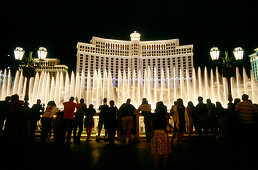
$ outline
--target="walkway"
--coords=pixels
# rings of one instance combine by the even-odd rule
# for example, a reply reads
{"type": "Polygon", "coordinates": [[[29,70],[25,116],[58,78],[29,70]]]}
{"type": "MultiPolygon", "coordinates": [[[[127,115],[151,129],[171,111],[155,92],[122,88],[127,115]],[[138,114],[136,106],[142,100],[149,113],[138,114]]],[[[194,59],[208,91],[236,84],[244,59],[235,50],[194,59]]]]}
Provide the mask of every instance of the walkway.
{"type": "MultiPolygon", "coordinates": [[[[113,169],[111,170],[119,169],[123,170],[144,169],[148,170],[152,169],[153,159],[150,150],[150,145],[143,140],[131,145],[125,145],[124,143],[117,141],[115,145],[110,145],[106,142],[103,141],[97,142],[95,140],[88,143],[86,143],[84,138],[80,145],[71,144],[70,146],[58,146],[51,142],[43,142],[37,141],[28,145],[12,146],[11,147],[1,146],[1,152],[4,157],[1,161],[1,165],[5,165],[5,169],[35,169],[39,170],[48,169],[71,169],[75,170],[80,169],[113,169]]],[[[202,170],[235,169],[245,169],[249,170],[254,167],[245,167],[251,164],[238,158],[239,153],[233,154],[231,145],[221,145],[212,137],[202,137],[204,138],[194,137],[190,140],[186,140],[182,145],[176,144],[172,152],[168,158],[168,165],[167,169],[180,170],[190,170],[195,169],[202,170]]]]}

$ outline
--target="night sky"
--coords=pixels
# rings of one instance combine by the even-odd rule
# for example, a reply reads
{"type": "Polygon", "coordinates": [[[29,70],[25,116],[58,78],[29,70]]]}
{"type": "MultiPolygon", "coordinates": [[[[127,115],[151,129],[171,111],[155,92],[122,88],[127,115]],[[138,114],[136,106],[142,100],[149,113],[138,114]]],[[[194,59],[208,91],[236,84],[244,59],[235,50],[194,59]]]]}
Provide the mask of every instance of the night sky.
{"type": "Polygon", "coordinates": [[[100,1],[72,0],[70,1],[40,1],[36,3],[27,3],[23,1],[0,2],[0,45],[1,69],[12,64],[13,56],[13,50],[18,46],[23,47],[26,52],[33,51],[36,58],[36,51],[41,46],[46,47],[49,53],[47,57],[52,58],[59,58],[62,64],[68,65],[70,71],[76,69],[76,46],[78,41],[89,43],[93,36],[112,39],[125,40],[130,40],[130,34],[135,30],[141,34],[141,40],[145,41],[154,40],[163,40],[177,38],[180,40],[180,45],[194,44],[194,61],[195,67],[200,66],[208,66],[212,63],[209,54],[210,47],[217,46],[223,55],[226,49],[232,54],[234,47],[241,46],[244,50],[244,64],[246,68],[250,69],[249,55],[253,53],[253,49],[258,47],[258,39],[257,22],[258,14],[255,10],[256,7],[255,0],[251,1],[246,0],[241,2],[235,1],[230,2],[201,0],[176,0],[152,1],[148,0],[140,1],[118,1],[110,0],[100,1]]]}

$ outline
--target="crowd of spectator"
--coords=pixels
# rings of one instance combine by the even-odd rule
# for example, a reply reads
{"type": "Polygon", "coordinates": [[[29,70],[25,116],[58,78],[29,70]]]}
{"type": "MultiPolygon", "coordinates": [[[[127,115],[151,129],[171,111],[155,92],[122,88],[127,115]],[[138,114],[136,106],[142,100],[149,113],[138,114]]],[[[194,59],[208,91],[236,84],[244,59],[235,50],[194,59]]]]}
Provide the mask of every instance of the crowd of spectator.
{"type": "MultiPolygon", "coordinates": [[[[116,136],[125,136],[124,140],[126,144],[132,143],[137,135],[136,129],[137,125],[136,116],[142,115],[144,119],[146,138],[147,142],[151,142],[151,150],[154,156],[154,167],[157,168],[157,161],[159,156],[163,154],[163,167],[165,167],[168,154],[171,150],[173,143],[183,144],[186,134],[190,139],[193,134],[200,136],[214,136],[219,141],[231,141],[235,140],[237,135],[241,133],[241,143],[245,145],[254,146],[257,139],[255,133],[258,129],[257,122],[257,105],[252,103],[252,101],[248,99],[248,95],[242,94],[242,101],[238,98],[228,104],[228,108],[223,108],[220,102],[213,103],[208,98],[204,104],[202,96],[198,97],[198,103],[195,107],[192,101],[188,101],[187,106],[184,105],[184,101],[180,98],[175,101],[169,111],[162,101],[157,102],[153,113],[151,107],[146,98],[142,98],[142,103],[137,109],[131,104],[131,100],[129,99],[117,109],[113,100],[109,101],[109,106],[106,98],[103,99],[103,103],[98,110],[99,119],[97,128],[96,141],[100,141],[102,139],[106,140],[111,144],[115,143],[116,136]],[[101,139],[101,132],[104,127],[105,131],[105,137],[101,139]],[[170,139],[168,133],[172,133],[172,138],[170,139]]],[[[92,103],[87,106],[82,98],[79,103],[78,98],[71,97],[68,101],[63,103],[64,108],[61,112],[54,101],[49,101],[46,107],[42,104],[40,98],[31,108],[27,108],[22,100],[19,100],[19,96],[16,94],[0,102],[0,125],[1,133],[5,142],[12,144],[22,143],[35,140],[36,132],[40,121],[40,141],[49,141],[52,137],[57,144],[71,144],[73,136],[73,142],[77,144],[81,143],[81,136],[85,127],[86,135],[86,142],[90,142],[92,129],[94,128],[94,121],[93,116],[97,114],[92,103]]]]}

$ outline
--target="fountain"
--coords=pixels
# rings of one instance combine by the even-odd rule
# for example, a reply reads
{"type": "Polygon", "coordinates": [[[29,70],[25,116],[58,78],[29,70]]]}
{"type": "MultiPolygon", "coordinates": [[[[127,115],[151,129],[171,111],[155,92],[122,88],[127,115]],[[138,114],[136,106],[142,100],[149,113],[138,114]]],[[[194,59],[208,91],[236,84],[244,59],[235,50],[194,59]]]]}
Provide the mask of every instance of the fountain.
{"type": "MultiPolygon", "coordinates": [[[[124,69],[123,73],[119,70],[117,82],[112,76],[112,72],[104,70],[102,74],[100,70],[94,70],[93,76],[92,74],[82,72],[81,74],[72,72],[70,75],[67,73],[58,72],[55,78],[50,76],[48,72],[36,73],[35,77],[30,79],[29,100],[30,105],[34,104],[38,98],[42,100],[42,103],[46,103],[51,100],[54,100],[61,109],[62,107],[62,103],[67,100],[72,96],[80,98],[84,98],[87,104],[93,104],[96,108],[101,104],[101,100],[105,97],[109,100],[114,100],[117,106],[119,106],[126,101],[127,98],[131,98],[133,104],[137,107],[139,106],[143,97],[146,97],[154,109],[155,103],[161,100],[170,108],[176,98],[183,98],[185,106],[190,99],[195,104],[197,104],[197,97],[200,95],[204,97],[204,101],[209,97],[213,102],[220,101],[225,108],[227,105],[227,81],[218,73],[218,69],[208,71],[205,67],[203,75],[200,67],[196,70],[192,69],[192,76],[189,75],[189,70],[184,71],[180,69],[180,77],[176,77],[175,68],[171,70],[171,74],[169,69],[161,69],[160,78],[158,78],[157,69],[152,70],[148,66],[147,69],[136,74],[135,70],[128,70],[127,74],[124,69]],[[115,86],[115,81],[118,84],[115,86]]],[[[11,79],[11,70],[5,70],[1,72],[0,91],[0,99],[4,100],[7,95],[18,94],[22,100],[25,94],[26,80],[23,76],[22,71],[17,71],[13,79],[11,79]]],[[[254,103],[258,103],[258,98],[255,94],[258,86],[251,75],[249,79],[244,68],[242,78],[237,67],[236,69],[236,77],[231,78],[233,98],[240,98],[243,93],[248,94],[250,98],[254,103]]]]}

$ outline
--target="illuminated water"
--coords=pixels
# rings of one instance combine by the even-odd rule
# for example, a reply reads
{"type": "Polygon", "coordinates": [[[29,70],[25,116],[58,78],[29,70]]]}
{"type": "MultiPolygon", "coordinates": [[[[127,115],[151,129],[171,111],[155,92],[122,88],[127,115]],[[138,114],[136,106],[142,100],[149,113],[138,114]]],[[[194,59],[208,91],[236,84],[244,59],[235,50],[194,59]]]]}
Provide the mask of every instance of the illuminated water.
{"type": "MultiPolygon", "coordinates": [[[[111,72],[104,71],[102,75],[101,70],[95,70],[93,74],[85,73],[75,75],[73,71],[69,76],[68,73],[57,72],[56,78],[52,77],[46,72],[42,72],[39,76],[38,72],[35,77],[30,79],[29,102],[32,106],[39,97],[44,104],[53,99],[59,107],[72,96],[80,98],[84,98],[87,105],[91,103],[96,107],[100,105],[103,98],[106,97],[110,100],[114,100],[117,106],[119,106],[126,101],[127,98],[131,98],[133,104],[137,107],[139,106],[143,97],[146,97],[154,109],[155,103],[161,100],[170,108],[176,98],[182,98],[185,104],[191,100],[196,105],[198,96],[203,96],[205,101],[209,97],[213,102],[220,101],[224,107],[227,103],[227,96],[228,92],[227,85],[227,81],[218,73],[218,69],[208,71],[205,67],[203,75],[201,69],[202,68],[194,69],[192,79],[189,75],[189,70],[186,71],[186,75],[183,79],[183,72],[180,71],[181,78],[175,78],[175,68],[172,74],[166,73],[162,69],[159,83],[156,68],[154,71],[149,68],[140,73],[139,73],[137,77],[135,71],[128,70],[129,75],[125,72],[118,72],[118,85],[114,87],[114,82],[111,72]]],[[[4,100],[7,95],[18,94],[22,100],[25,94],[26,80],[20,71],[16,71],[13,81],[11,81],[11,74],[10,70],[5,70],[1,73],[0,92],[1,100],[4,100]]],[[[240,98],[243,93],[248,94],[253,102],[257,104],[257,95],[255,95],[255,91],[257,91],[257,83],[253,81],[253,77],[248,77],[244,68],[242,76],[240,74],[238,68],[236,68],[236,77],[231,79],[232,89],[232,94],[233,98],[240,98]]]]}

